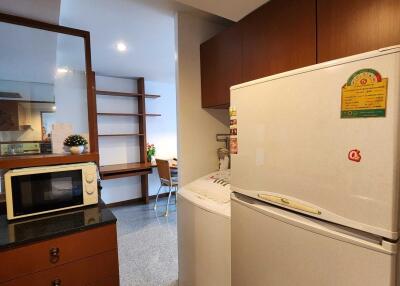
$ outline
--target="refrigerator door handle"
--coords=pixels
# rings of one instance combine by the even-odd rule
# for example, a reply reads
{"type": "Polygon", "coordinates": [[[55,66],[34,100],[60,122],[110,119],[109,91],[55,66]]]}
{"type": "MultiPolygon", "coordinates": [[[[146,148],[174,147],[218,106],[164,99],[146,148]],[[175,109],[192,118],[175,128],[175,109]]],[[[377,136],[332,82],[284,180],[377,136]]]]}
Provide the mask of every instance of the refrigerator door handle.
{"type": "Polygon", "coordinates": [[[270,203],[274,203],[280,205],[293,209],[316,215],[321,215],[321,211],[311,206],[306,205],[289,199],[287,198],[273,195],[265,194],[258,194],[258,197],[262,200],[270,203]]]}

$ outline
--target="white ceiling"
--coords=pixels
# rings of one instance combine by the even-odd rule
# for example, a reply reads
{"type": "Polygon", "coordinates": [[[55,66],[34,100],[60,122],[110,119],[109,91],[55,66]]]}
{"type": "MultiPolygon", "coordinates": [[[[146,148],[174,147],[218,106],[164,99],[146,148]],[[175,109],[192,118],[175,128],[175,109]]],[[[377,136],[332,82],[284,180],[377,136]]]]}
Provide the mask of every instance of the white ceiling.
{"type": "Polygon", "coordinates": [[[175,83],[175,62],[176,58],[175,39],[175,16],[178,11],[192,12],[211,21],[215,21],[223,25],[230,25],[230,21],[220,18],[173,0],[48,0],[0,0],[0,11],[4,12],[54,23],[62,25],[90,31],[91,38],[92,63],[94,71],[102,74],[120,76],[143,76],[148,80],[175,83]],[[117,52],[116,45],[119,41],[126,44],[128,50],[123,53],[117,52]]]}
{"type": "Polygon", "coordinates": [[[100,74],[120,76],[142,76],[149,80],[164,82],[175,82],[175,18],[176,8],[172,1],[160,0],[69,0],[62,0],[61,5],[60,24],[90,31],[91,35],[91,45],[93,70],[100,74]],[[126,43],[127,51],[122,53],[117,51],[116,46],[118,42],[126,43]]]}
{"type": "Polygon", "coordinates": [[[204,11],[213,14],[217,15],[236,22],[268,1],[269,0],[231,0],[227,1],[217,0],[176,0],[182,3],[204,11]]]}

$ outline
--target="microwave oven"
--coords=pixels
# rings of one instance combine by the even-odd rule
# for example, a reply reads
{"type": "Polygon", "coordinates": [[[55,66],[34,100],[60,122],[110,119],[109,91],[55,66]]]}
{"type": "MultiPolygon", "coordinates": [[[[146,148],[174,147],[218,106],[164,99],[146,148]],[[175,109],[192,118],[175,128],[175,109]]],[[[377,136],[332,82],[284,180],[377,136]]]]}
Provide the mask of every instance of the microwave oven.
{"type": "Polygon", "coordinates": [[[4,175],[4,182],[6,198],[7,216],[9,220],[27,217],[42,214],[90,205],[98,203],[97,172],[97,166],[93,163],[82,163],[77,164],[50,166],[15,169],[7,171],[4,175]]]}

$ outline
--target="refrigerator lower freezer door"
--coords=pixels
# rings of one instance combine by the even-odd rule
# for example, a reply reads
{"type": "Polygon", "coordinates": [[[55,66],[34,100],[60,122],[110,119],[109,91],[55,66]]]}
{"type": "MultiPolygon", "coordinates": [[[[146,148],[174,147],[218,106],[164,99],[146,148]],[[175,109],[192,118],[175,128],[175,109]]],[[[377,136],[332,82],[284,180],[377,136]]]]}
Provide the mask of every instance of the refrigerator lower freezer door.
{"type": "Polygon", "coordinates": [[[396,276],[396,260],[397,244],[381,241],[379,237],[343,230],[334,225],[293,213],[243,196],[232,194],[231,236],[232,242],[232,286],[243,286],[247,285],[256,286],[307,286],[311,285],[332,286],[395,286],[396,276]]]}

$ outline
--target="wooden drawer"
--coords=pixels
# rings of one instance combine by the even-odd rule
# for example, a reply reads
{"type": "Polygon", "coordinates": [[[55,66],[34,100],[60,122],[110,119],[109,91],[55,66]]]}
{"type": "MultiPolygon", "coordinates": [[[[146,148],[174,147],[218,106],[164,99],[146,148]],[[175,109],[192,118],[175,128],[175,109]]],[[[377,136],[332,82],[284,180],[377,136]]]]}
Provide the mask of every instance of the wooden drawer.
{"type": "Polygon", "coordinates": [[[117,249],[116,228],[114,223],[109,225],[100,227],[64,236],[9,250],[0,252],[0,260],[4,264],[6,263],[7,267],[0,267],[0,283],[28,274],[47,269],[104,252],[117,249]]]}
{"type": "Polygon", "coordinates": [[[118,260],[117,251],[113,250],[74,262],[69,263],[43,271],[28,275],[0,284],[0,286],[20,286],[22,285],[37,286],[115,286],[119,285],[118,270],[118,260]]]}

